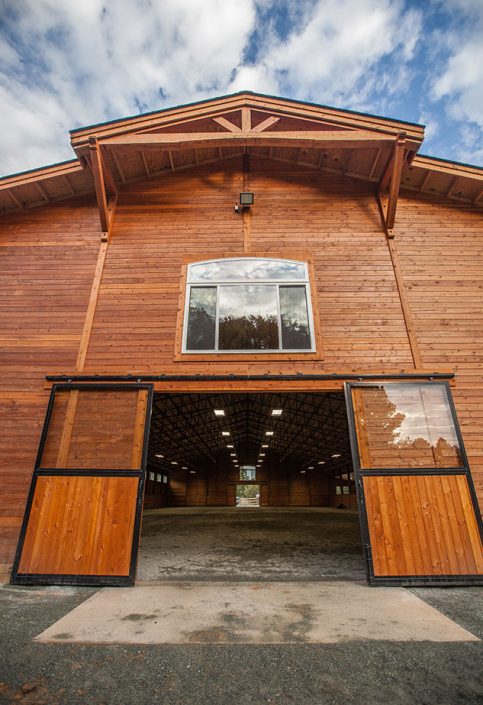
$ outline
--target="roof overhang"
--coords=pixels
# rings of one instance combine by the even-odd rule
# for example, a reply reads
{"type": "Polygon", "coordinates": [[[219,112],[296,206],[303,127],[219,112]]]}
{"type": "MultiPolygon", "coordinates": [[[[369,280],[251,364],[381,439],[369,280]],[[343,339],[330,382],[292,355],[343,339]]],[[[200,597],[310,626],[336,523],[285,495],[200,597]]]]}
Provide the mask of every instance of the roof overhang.
{"type": "Polygon", "coordinates": [[[370,182],[384,196],[387,224],[393,222],[400,187],[480,205],[483,197],[483,169],[416,155],[424,137],[424,126],[351,111],[246,92],[82,128],[71,131],[71,144],[77,156],[75,160],[0,179],[0,209],[9,212],[96,191],[103,231],[109,228],[108,203],[124,183],[162,175],[247,154],[319,170],[330,171],[370,182]]]}

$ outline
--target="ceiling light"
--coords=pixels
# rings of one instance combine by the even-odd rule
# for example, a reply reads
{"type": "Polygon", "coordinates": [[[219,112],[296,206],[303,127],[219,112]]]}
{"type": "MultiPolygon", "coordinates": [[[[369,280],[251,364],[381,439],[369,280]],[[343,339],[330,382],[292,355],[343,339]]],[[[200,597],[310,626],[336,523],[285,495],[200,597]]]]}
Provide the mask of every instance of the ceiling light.
{"type": "Polygon", "coordinates": [[[196,474],[196,471],[192,470],[188,471],[191,473],[189,474],[196,474]]]}
{"type": "Polygon", "coordinates": [[[215,416],[225,416],[225,411],[222,409],[214,409],[214,412],[215,416]]]}
{"type": "Polygon", "coordinates": [[[301,470],[300,472],[301,474],[305,474],[306,472],[306,470],[301,470]]]}
{"type": "Polygon", "coordinates": [[[265,457],[266,454],[264,453],[260,453],[259,456],[261,457],[265,457]]]}
{"type": "Polygon", "coordinates": [[[341,454],[336,454],[338,453],[334,454],[330,457],[334,458],[337,458],[341,457],[341,454]]]}
{"type": "Polygon", "coordinates": [[[326,461],[319,461],[318,464],[320,465],[324,465],[326,461]]]}
{"type": "Polygon", "coordinates": [[[281,416],[283,410],[281,409],[273,409],[271,413],[272,416],[281,416]]]}
{"type": "Polygon", "coordinates": [[[263,448],[267,448],[270,446],[267,444],[262,444],[261,448],[262,447],[263,448]]]}
{"type": "Polygon", "coordinates": [[[230,436],[230,432],[228,431],[222,431],[222,436],[226,436],[224,437],[230,436]]]}
{"type": "Polygon", "coordinates": [[[227,447],[229,449],[234,448],[234,445],[232,444],[227,444],[226,448],[227,447]]]}
{"type": "Polygon", "coordinates": [[[308,466],[308,470],[313,470],[314,468],[314,466],[308,466]]]}
{"type": "Polygon", "coordinates": [[[274,431],[266,431],[265,435],[268,436],[272,436],[274,435],[274,431]]]}
{"type": "Polygon", "coordinates": [[[174,465],[178,465],[177,461],[171,461],[171,464],[174,465]]]}
{"type": "Polygon", "coordinates": [[[184,470],[187,470],[188,469],[187,466],[182,466],[183,471],[184,470]]]}
{"type": "Polygon", "coordinates": [[[257,468],[261,467],[260,464],[257,464],[256,467],[259,467],[257,468]]]}
{"type": "Polygon", "coordinates": [[[232,457],[236,457],[236,453],[230,453],[231,458],[232,457]]]}
{"type": "Polygon", "coordinates": [[[165,457],[161,454],[155,454],[155,457],[158,458],[163,458],[165,457]]]}

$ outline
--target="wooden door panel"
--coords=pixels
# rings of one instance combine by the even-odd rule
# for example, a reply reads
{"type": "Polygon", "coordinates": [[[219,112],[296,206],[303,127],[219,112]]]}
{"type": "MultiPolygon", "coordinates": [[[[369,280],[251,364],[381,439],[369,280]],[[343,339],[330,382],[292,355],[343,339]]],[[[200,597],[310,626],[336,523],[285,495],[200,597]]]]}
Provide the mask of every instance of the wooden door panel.
{"type": "Polygon", "coordinates": [[[375,584],[421,584],[446,583],[471,584],[483,582],[483,556],[481,519],[463,442],[447,383],[433,382],[428,383],[407,382],[403,383],[362,383],[346,384],[346,397],[362,534],[366,556],[368,582],[375,584]]]}
{"type": "Polygon", "coordinates": [[[38,476],[36,483],[22,555],[18,569],[20,573],[78,575],[129,576],[130,565],[138,484],[138,477],[38,476]]]}
{"type": "Polygon", "coordinates": [[[40,468],[73,468],[96,469],[108,468],[117,469],[138,469],[140,465],[140,457],[134,465],[132,457],[135,429],[140,427],[136,422],[138,407],[147,397],[147,390],[94,390],[82,393],[82,390],[64,390],[57,392],[54,398],[52,412],[41,460],[40,468]]]}
{"type": "Polygon", "coordinates": [[[142,507],[152,395],[152,385],[56,385],[52,391],[13,570],[13,583],[30,584],[129,585],[134,583],[142,507]]]}
{"type": "Polygon", "coordinates": [[[473,512],[467,511],[472,504],[466,477],[459,475],[437,475],[401,476],[365,476],[363,481],[373,566],[375,576],[420,575],[477,575],[483,573],[482,548],[476,519],[473,512]]]}

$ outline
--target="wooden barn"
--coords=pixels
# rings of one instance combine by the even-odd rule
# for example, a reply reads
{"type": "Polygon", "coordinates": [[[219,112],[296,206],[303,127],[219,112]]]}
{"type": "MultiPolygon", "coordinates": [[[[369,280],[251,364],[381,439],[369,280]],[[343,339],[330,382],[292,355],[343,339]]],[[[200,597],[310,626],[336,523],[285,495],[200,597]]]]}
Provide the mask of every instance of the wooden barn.
{"type": "Polygon", "coordinates": [[[16,584],[133,585],[143,511],[168,507],[255,507],[262,517],[265,507],[331,507],[353,514],[360,524],[365,570],[370,584],[474,584],[483,578],[479,501],[483,495],[483,169],[418,154],[425,134],[421,125],[319,105],[245,92],[72,130],[74,160],[0,178],[1,354],[0,564],[16,584]]]}

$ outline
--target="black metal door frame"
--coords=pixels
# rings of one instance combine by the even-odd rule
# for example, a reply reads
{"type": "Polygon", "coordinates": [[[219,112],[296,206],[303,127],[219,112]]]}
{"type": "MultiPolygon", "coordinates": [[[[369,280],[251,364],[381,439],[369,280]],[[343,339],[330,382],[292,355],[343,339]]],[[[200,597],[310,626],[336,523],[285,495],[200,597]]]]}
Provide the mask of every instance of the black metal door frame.
{"type": "Polygon", "coordinates": [[[126,384],[93,383],[88,384],[73,383],[69,384],[54,384],[51,391],[41,435],[32,478],[13,566],[11,580],[12,584],[29,585],[41,585],[116,586],[129,586],[134,585],[135,579],[144,494],[144,490],[148,455],[148,447],[153,396],[153,385],[144,383],[126,384]],[[37,480],[40,476],[123,477],[138,478],[138,485],[129,575],[125,576],[19,573],[18,569],[26,536],[37,480]],[[41,463],[56,393],[65,390],[100,391],[98,390],[111,391],[144,390],[148,390],[148,396],[145,421],[141,467],[127,470],[110,469],[42,468],[41,463]]]}
{"type": "Polygon", "coordinates": [[[369,585],[399,586],[460,585],[468,585],[483,584],[483,575],[441,575],[375,576],[373,565],[363,478],[367,476],[377,476],[414,475],[418,476],[433,475],[463,475],[466,479],[480,535],[483,540],[483,526],[476,493],[449,383],[445,381],[405,382],[386,382],[381,377],[377,382],[344,382],[344,389],[348,419],[348,423],[358,507],[367,581],[369,585]],[[454,468],[391,468],[365,469],[361,468],[359,450],[355,422],[355,413],[351,390],[358,387],[367,388],[375,386],[379,383],[388,386],[439,386],[445,389],[454,426],[459,444],[463,466],[454,468]]]}

